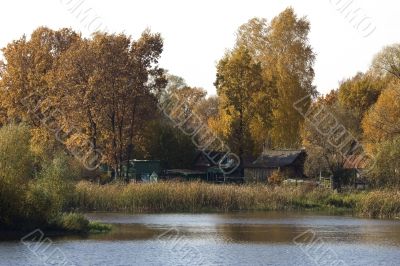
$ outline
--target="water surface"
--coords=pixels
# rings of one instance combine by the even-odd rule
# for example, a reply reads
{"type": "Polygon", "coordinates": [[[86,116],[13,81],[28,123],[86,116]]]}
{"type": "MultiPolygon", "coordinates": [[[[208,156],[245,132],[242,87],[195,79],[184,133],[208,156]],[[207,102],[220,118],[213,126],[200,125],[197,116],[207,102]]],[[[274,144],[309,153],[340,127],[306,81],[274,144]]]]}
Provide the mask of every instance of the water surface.
{"type": "Polygon", "coordinates": [[[145,214],[137,215],[115,214],[86,214],[89,219],[113,224],[112,232],[105,234],[92,234],[88,236],[49,237],[50,242],[42,241],[42,246],[35,246],[36,243],[28,241],[0,241],[0,265],[50,265],[62,262],[66,265],[294,265],[298,266],[307,265],[400,265],[400,221],[392,220],[384,220],[362,219],[349,216],[335,216],[310,213],[294,213],[258,212],[252,213],[207,214],[145,214]]]}

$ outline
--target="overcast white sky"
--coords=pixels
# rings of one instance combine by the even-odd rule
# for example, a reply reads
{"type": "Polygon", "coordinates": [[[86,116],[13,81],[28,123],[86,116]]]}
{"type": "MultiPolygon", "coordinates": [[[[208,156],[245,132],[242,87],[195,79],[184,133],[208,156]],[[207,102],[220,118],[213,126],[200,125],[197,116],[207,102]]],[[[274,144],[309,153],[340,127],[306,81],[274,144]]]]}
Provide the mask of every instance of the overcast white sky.
{"type": "Polygon", "coordinates": [[[43,25],[56,29],[63,27],[70,27],[87,35],[96,28],[106,28],[112,32],[123,32],[136,38],[147,27],[162,34],[165,42],[161,65],[172,73],[183,77],[189,85],[203,87],[211,94],[215,94],[214,82],[216,62],[223,56],[225,49],[233,47],[237,28],[251,18],[256,16],[271,19],[289,6],[293,7],[299,16],[307,16],[311,23],[310,42],[317,56],[315,66],[316,77],[314,82],[320,92],[324,93],[337,86],[339,81],[354,74],[358,71],[365,71],[369,66],[373,56],[377,52],[385,45],[400,42],[400,2],[396,0],[365,1],[355,0],[250,0],[243,1],[227,0],[204,0],[200,1],[178,0],[157,0],[125,1],[119,0],[107,1],[85,0],[40,0],[34,1],[8,0],[2,2],[0,18],[0,47],[25,34],[29,34],[36,28],[43,25]],[[350,22],[352,15],[345,17],[349,11],[356,11],[357,16],[350,22]],[[86,19],[83,12],[89,9],[86,19]],[[347,7],[343,12],[337,10],[343,7],[347,7]],[[372,32],[368,37],[363,37],[372,32]]]}

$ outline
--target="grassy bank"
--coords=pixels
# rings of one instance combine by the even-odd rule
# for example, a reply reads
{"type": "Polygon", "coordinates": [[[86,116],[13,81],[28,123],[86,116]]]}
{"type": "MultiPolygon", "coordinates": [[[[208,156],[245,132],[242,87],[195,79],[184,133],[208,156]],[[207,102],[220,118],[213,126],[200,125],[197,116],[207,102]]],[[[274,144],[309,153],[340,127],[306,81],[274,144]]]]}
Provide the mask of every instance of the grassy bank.
{"type": "MultiPolygon", "coordinates": [[[[63,213],[53,220],[39,226],[35,225],[32,227],[31,225],[14,227],[15,228],[0,228],[0,240],[13,240],[20,239],[38,229],[39,229],[48,236],[78,235],[85,235],[95,233],[104,233],[108,232],[112,230],[112,226],[108,224],[104,224],[97,222],[93,221],[89,221],[83,214],[77,213],[63,213]]],[[[29,224],[29,220],[27,223],[29,224]]]]}
{"type": "Polygon", "coordinates": [[[120,184],[98,185],[87,182],[79,182],[76,186],[76,194],[72,206],[84,211],[125,212],[135,213],[150,212],[190,212],[213,211],[266,210],[348,210],[359,216],[375,218],[395,218],[400,216],[400,192],[388,190],[361,192],[336,193],[330,190],[307,187],[274,187],[258,185],[219,185],[193,182],[187,183],[166,182],[147,184],[120,184]]]}

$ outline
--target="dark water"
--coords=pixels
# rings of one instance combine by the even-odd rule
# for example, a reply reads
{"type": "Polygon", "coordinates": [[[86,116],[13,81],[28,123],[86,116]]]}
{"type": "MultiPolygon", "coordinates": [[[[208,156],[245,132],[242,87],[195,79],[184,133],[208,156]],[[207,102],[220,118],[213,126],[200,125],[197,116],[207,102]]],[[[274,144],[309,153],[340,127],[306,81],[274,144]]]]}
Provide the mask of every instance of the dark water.
{"type": "Polygon", "coordinates": [[[106,234],[96,234],[84,237],[42,237],[36,232],[22,241],[0,241],[0,265],[294,265],[298,266],[307,265],[400,265],[400,221],[363,219],[346,216],[336,216],[302,213],[269,213],[196,214],[167,214],[145,215],[105,214],[87,214],[90,219],[113,224],[113,231],[106,234]],[[37,242],[29,241],[36,237],[37,242]]]}

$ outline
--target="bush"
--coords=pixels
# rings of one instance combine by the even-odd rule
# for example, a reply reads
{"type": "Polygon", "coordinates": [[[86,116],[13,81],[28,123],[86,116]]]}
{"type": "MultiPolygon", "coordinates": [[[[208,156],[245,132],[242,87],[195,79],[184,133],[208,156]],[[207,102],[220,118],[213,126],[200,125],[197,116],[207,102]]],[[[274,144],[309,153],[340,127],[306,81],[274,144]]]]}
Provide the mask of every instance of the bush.
{"type": "Polygon", "coordinates": [[[279,171],[274,171],[268,179],[268,183],[275,185],[279,185],[283,183],[282,182],[286,179],[285,178],[281,172],[279,171]]]}
{"type": "Polygon", "coordinates": [[[65,209],[68,202],[70,202],[73,195],[74,187],[68,180],[69,170],[65,156],[58,155],[51,161],[46,163],[43,167],[38,177],[30,182],[26,194],[26,200],[27,212],[29,219],[39,224],[45,224],[54,219],[65,209]]]}
{"type": "Polygon", "coordinates": [[[381,142],[382,143],[377,144],[377,152],[375,156],[375,161],[373,166],[371,170],[368,174],[371,179],[372,183],[378,186],[400,186],[400,160],[399,162],[400,154],[400,136],[393,139],[381,142]]]}
{"type": "Polygon", "coordinates": [[[11,124],[0,128],[0,229],[29,230],[35,227],[40,227],[44,228],[51,225],[52,221],[54,221],[67,206],[67,203],[71,201],[71,197],[73,193],[74,186],[68,181],[71,174],[71,168],[69,162],[69,157],[60,153],[51,159],[44,160],[34,155],[32,150],[30,129],[26,126],[22,124],[17,125],[11,124]]]}
{"type": "Polygon", "coordinates": [[[24,199],[28,181],[34,176],[34,158],[30,150],[30,135],[29,128],[24,125],[16,125],[12,124],[0,128],[0,213],[0,228],[12,228],[20,226],[24,224],[23,219],[26,211],[24,203],[25,197],[24,199]]]}
{"type": "Polygon", "coordinates": [[[108,224],[104,224],[97,222],[90,222],[89,225],[89,231],[93,233],[107,232],[111,230],[112,228],[112,226],[108,224]]]}
{"type": "Polygon", "coordinates": [[[88,232],[89,230],[89,222],[82,214],[76,213],[66,213],[68,214],[63,214],[59,219],[58,224],[61,228],[68,231],[81,233],[88,232]]]}
{"type": "Polygon", "coordinates": [[[34,176],[34,158],[30,148],[30,132],[28,127],[22,124],[18,125],[11,124],[0,128],[0,160],[1,178],[5,180],[9,183],[13,183],[18,182],[25,181],[34,176]]]}

